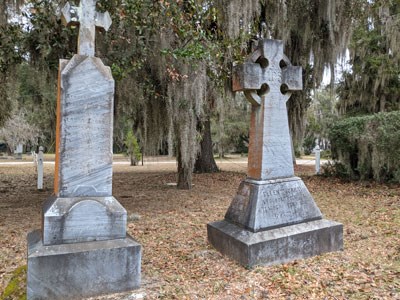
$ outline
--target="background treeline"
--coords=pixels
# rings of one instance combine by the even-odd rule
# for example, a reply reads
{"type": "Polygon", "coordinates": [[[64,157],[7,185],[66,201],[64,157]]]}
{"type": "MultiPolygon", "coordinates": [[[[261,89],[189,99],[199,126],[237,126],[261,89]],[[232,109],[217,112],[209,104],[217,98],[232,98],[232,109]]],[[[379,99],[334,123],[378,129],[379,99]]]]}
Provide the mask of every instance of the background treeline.
{"type": "MultiPolygon", "coordinates": [[[[231,94],[231,64],[242,62],[262,38],[282,39],[285,43],[285,52],[292,63],[303,67],[304,91],[293,94],[288,104],[289,119],[295,154],[300,154],[313,148],[316,138],[323,148],[332,147],[344,153],[329,134],[329,127],[339,119],[399,110],[399,20],[400,0],[387,0],[379,1],[355,0],[326,1],[318,0],[285,1],[273,0],[236,0],[226,1],[186,0],[176,1],[158,0],[99,0],[97,9],[109,11],[114,21],[109,32],[99,32],[96,37],[96,55],[111,67],[116,83],[115,105],[114,150],[120,152],[127,150],[127,134],[132,133],[144,155],[165,154],[176,156],[178,163],[178,187],[190,188],[192,170],[204,172],[217,170],[212,154],[222,155],[232,151],[247,152],[249,106],[242,96],[231,94]],[[326,67],[331,71],[331,85],[325,89],[320,87],[326,67]],[[343,72],[339,82],[335,76],[338,70],[343,72]],[[345,66],[341,71],[339,61],[345,66]]],[[[56,88],[59,58],[69,59],[76,52],[77,30],[60,24],[60,9],[67,1],[33,0],[7,0],[0,3],[0,126],[8,133],[19,123],[35,127],[20,142],[45,145],[50,152],[54,150],[56,88]]],[[[372,155],[384,155],[384,150],[372,155]]]]}

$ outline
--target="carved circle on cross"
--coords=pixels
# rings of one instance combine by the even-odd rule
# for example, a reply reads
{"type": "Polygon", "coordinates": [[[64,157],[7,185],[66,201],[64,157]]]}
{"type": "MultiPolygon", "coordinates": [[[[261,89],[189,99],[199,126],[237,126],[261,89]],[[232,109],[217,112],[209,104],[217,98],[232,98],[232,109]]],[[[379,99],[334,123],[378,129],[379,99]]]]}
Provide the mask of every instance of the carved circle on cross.
{"type": "MultiPolygon", "coordinates": [[[[245,90],[244,93],[246,97],[250,102],[255,103],[261,104],[262,98],[266,96],[270,92],[270,88],[269,83],[263,82],[258,90],[245,90]]],[[[256,63],[260,65],[261,69],[266,69],[270,67],[270,63],[268,59],[263,55],[262,51],[259,47],[258,49],[252,53],[253,54],[249,57],[248,62],[256,63]]],[[[281,53],[282,57],[279,61],[279,67],[282,75],[282,70],[292,65],[290,61],[285,54],[281,53]]],[[[286,83],[281,83],[279,89],[282,95],[285,95],[288,99],[290,96],[290,92],[288,87],[286,83]]],[[[281,78],[278,79],[281,81],[281,78]]]]}

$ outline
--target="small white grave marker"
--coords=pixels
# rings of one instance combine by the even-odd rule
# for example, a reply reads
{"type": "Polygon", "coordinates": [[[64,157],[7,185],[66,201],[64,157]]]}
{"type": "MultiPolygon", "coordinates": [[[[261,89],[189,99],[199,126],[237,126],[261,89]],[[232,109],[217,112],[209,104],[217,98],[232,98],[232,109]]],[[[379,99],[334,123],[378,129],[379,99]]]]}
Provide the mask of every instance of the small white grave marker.
{"type": "Polygon", "coordinates": [[[43,152],[44,148],[41,146],[39,148],[39,152],[37,155],[37,188],[38,190],[42,190],[43,188],[43,163],[44,157],[43,152]]]}
{"type": "Polygon", "coordinates": [[[18,144],[15,149],[14,154],[16,155],[16,159],[22,159],[23,147],[23,145],[22,144],[18,144]]]}
{"type": "Polygon", "coordinates": [[[320,174],[320,151],[321,153],[320,148],[318,144],[315,149],[315,166],[316,174],[320,174]]]}

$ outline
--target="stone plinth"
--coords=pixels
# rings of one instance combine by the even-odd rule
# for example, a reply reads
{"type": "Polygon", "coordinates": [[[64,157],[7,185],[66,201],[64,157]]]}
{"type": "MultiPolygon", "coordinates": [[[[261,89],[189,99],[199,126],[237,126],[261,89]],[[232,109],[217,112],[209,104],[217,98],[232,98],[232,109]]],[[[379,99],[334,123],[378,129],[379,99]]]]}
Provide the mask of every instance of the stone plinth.
{"type": "Polygon", "coordinates": [[[123,239],[119,239],[103,241],[97,241],[58,245],[44,246],[41,238],[41,234],[39,230],[31,232],[28,236],[28,263],[27,286],[27,299],[35,300],[50,299],[55,300],[76,299],[110,293],[120,292],[134,289],[139,287],[141,275],[141,246],[129,236],[123,239]]]}
{"type": "Polygon", "coordinates": [[[248,179],[244,180],[240,185],[237,194],[233,199],[229,208],[225,216],[225,219],[242,227],[254,232],[315,220],[322,219],[322,215],[320,211],[302,180],[298,177],[291,177],[282,179],[259,181],[248,179]]]}
{"type": "Polygon", "coordinates": [[[257,265],[271,265],[289,262],[295,260],[315,256],[323,253],[342,250],[343,248],[343,226],[339,223],[327,220],[319,220],[277,228],[259,232],[253,232],[242,228],[224,220],[207,224],[208,238],[209,242],[219,251],[244,266],[249,267],[257,265]]]}
{"type": "Polygon", "coordinates": [[[53,245],[58,244],[117,239],[125,238],[126,234],[126,227],[127,215],[126,211],[114,197],[86,197],[60,198],[53,196],[47,200],[43,208],[43,241],[44,245],[53,245]]]}

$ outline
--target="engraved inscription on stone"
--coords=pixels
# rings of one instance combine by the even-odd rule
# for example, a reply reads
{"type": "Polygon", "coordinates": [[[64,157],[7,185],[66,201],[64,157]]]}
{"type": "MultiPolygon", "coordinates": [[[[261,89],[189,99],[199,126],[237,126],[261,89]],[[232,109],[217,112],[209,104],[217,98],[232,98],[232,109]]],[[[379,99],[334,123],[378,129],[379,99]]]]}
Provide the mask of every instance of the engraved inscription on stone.
{"type": "Polygon", "coordinates": [[[279,88],[282,82],[281,75],[281,69],[278,67],[280,66],[272,65],[262,70],[262,81],[263,83],[267,83],[271,86],[273,87],[278,86],[279,88]]]}
{"type": "Polygon", "coordinates": [[[247,178],[241,182],[238,192],[232,201],[223,221],[208,224],[207,230],[210,243],[219,251],[246,266],[281,263],[322,253],[342,249],[343,245],[342,224],[323,220],[321,212],[301,179],[294,176],[291,146],[286,105],[292,91],[302,90],[302,69],[291,65],[283,53],[283,42],[275,40],[261,40],[257,48],[250,56],[244,64],[233,66],[232,91],[243,91],[248,101],[252,104],[247,178]]]}
{"type": "Polygon", "coordinates": [[[283,181],[278,180],[257,184],[258,181],[245,180],[240,185],[237,194],[233,199],[231,204],[224,218],[235,224],[239,224],[248,229],[255,232],[277,227],[287,226],[292,224],[314,220],[321,219],[322,215],[303,182],[298,178],[294,177],[283,181]]]}
{"type": "Polygon", "coordinates": [[[318,208],[315,204],[310,194],[301,180],[287,182],[276,184],[271,184],[261,185],[260,188],[256,214],[258,215],[255,225],[256,229],[274,227],[293,224],[300,222],[304,222],[321,218],[322,216],[318,208]]]}

